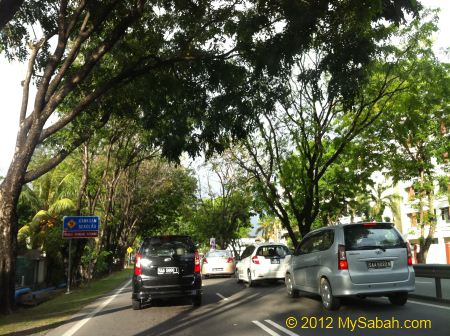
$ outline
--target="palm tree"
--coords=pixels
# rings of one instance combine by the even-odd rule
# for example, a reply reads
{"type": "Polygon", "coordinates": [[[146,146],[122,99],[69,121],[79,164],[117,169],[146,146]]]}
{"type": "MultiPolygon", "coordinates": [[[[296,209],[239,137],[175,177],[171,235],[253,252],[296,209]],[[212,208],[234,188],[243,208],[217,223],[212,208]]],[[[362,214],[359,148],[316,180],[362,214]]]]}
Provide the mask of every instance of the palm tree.
{"type": "Polygon", "coordinates": [[[256,229],[256,233],[261,233],[261,234],[265,240],[269,240],[271,239],[275,241],[278,241],[282,230],[282,226],[280,220],[277,218],[273,216],[265,216],[259,219],[259,226],[257,230],[256,229]]]}
{"type": "Polygon", "coordinates": [[[18,237],[19,243],[26,244],[28,248],[42,250],[44,244],[47,231],[55,227],[60,222],[63,215],[70,214],[76,207],[74,202],[78,180],[72,172],[63,172],[62,169],[55,169],[33,182],[31,186],[29,185],[24,186],[23,190],[20,197],[20,202],[24,208],[27,208],[35,213],[29,221],[22,226],[18,233],[18,237]]]}

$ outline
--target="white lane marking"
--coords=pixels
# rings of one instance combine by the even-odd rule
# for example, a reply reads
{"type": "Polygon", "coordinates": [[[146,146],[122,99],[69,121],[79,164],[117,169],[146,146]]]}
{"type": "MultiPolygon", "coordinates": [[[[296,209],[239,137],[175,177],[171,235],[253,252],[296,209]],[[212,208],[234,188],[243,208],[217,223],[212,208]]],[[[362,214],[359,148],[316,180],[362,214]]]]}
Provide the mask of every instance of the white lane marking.
{"type": "Polygon", "coordinates": [[[431,282],[419,281],[415,281],[415,283],[428,284],[432,284],[435,282],[431,282]]]}
{"type": "Polygon", "coordinates": [[[222,304],[218,302],[216,305],[209,308],[205,308],[205,310],[200,316],[196,316],[189,320],[180,324],[177,324],[173,327],[164,331],[169,334],[171,331],[185,327],[189,325],[191,326],[197,322],[198,320],[203,318],[205,314],[211,313],[215,313],[220,314],[221,309],[226,310],[224,309],[230,310],[236,307],[246,303],[255,297],[256,297],[260,294],[256,293],[249,296],[242,296],[227,302],[227,303],[222,304]]]}
{"type": "Polygon", "coordinates": [[[264,321],[270,324],[281,331],[282,331],[291,336],[299,336],[299,335],[293,332],[270,320],[266,320],[264,321]]]}
{"type": "Polygon", "coordinates": [[[262,329],[268,333],[273,336],[281,336],[281,335],[270,329],[260,322],[258,321],[251,321],[255,324],[262,329]]]}
{"type": "Polygon", "coordinates": [[[448,306],[444,306],[433,304],[425,303],[409,300],[406,302],[411,303],[421,305],[433,307],[438,308],[449,310],[450,310],[450,307],[448,306]]]}
{"type": "Polygon", "coordinates": [[[216,295],[223,299],[223,300],[228,301],[229,299],[221,294],[220,293],[216,293],[216,295]]]}
{"type": "Polygon", "coordinates": [[[63,336],[71,336],[73,335],[85,324],[93,317],[97,314],[115,298],[127,287],[131,284],[131,278],[126,284],[116,291],[116,293],[107,299],[99,306],[86,317],[75,324],[75,325],[62,335],[63,336]]]}

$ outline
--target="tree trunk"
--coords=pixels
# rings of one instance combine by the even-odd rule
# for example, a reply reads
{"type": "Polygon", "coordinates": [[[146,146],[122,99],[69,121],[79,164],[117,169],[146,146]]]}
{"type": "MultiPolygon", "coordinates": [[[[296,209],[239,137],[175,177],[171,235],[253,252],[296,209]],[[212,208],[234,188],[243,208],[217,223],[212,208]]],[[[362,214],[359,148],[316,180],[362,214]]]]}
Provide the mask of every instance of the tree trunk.
{"type": "Polygon", "coordinates": [[[0,185],[0,242],[0,313],[10,313],[14,307],[15,281],[15,272],[18,224],[17,207],[19,197],[21,190],[24,173],[23,165],[17,164],[19,160],[15,160],[11,165],[5,178],[0,185]]]}
{"type": "Polygon", "coordinates": [[[7,314],[11,313],[14,306],[15,282],[16,248],[16,240],[18,228],[18,220],[16,212],[16,202],[13,195],[8,195],[4,189],[0,189],[0,227],[1,233],[0,256],[0,313],[7,314]]]}

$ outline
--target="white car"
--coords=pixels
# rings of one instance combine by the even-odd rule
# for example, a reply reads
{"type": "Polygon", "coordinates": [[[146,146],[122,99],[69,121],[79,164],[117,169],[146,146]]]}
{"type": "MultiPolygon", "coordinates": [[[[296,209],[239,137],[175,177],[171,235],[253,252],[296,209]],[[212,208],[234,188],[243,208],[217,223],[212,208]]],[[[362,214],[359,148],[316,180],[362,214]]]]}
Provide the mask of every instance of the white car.
{"type": "Polygon", "coordinates": [[[284,279],[291,255],[291,253],[286,245],[277,243],[265,243],[261,244],[254,244],[247,247],[243,252],[239,259],[240,259],[236,266],[236,273],[238,283],[245,281],[250,288],[256,281],[263,280],[271,280],[275,281],[280,279],[284,279]]]}

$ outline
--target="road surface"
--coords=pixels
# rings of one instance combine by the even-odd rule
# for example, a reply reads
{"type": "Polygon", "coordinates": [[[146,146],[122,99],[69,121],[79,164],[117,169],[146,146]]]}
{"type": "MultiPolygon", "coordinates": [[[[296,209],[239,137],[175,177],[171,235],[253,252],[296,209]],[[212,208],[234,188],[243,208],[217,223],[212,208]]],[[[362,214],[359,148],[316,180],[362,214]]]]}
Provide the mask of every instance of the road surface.
{"type": "Polygon", "coordinates": [[[196,308],[192,307],[189,301],[177,299],[157,302],[139,311],[131,310],[131,287],[128,283],[119,294],[102,299],[47,335],[54,336],[114,336],[142,336],[146,335],[163,336],[179,336],[183,335],[202,336],[236,335],[257,336],[265,335],[280,336],[347,335],[388,336],[403,335],[450,336],[450,306],[412,299],[403,307],[392,306],[386,298],[356,299],[346,299],[339,311],[329,312],[324,310],[318,297],[306,294],[297,299],[291,299],[287,297],[283,281],[276,284],[261,284],[248,289],[242,284],[237,284],[234,278],[214,278],[203,281],[204,294],[202,307],[196,308]]]}

